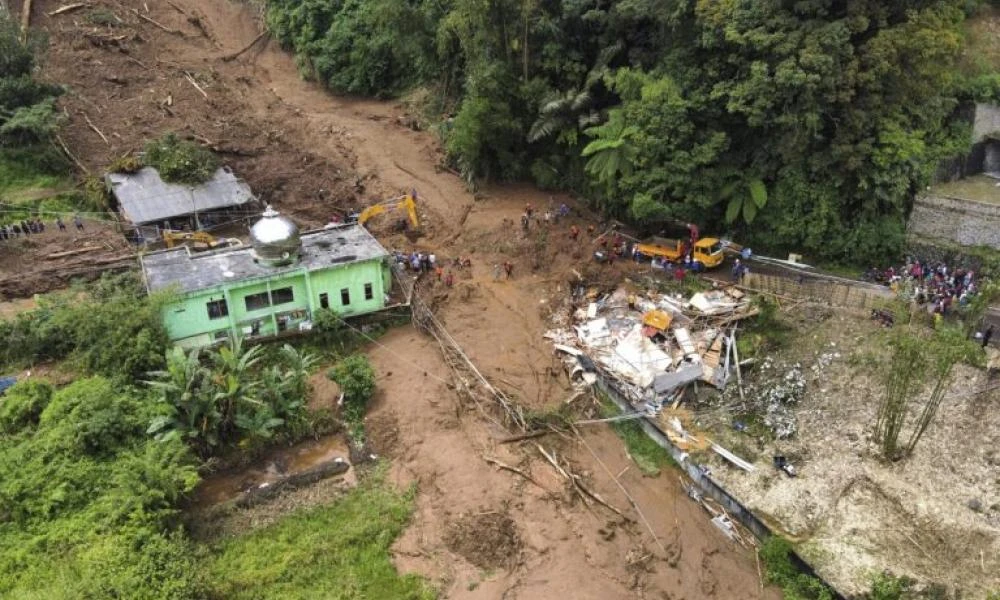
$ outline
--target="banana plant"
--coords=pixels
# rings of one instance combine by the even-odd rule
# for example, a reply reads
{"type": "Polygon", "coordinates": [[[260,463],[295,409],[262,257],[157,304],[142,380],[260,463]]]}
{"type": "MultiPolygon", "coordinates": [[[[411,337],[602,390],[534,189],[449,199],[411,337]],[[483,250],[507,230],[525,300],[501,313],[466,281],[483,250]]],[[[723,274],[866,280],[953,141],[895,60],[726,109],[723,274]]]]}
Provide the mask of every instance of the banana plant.
{"type": "Polygon", "coordinates": [[[720,192],[720,201],[728,201],[725,217],[727,223],[733,223],[742,215],[743,220],[747,225],[752,224],[760,210],[766,206],[768,198],[767,188],[760,178],[741,178],[724,186],[720,192]]]}

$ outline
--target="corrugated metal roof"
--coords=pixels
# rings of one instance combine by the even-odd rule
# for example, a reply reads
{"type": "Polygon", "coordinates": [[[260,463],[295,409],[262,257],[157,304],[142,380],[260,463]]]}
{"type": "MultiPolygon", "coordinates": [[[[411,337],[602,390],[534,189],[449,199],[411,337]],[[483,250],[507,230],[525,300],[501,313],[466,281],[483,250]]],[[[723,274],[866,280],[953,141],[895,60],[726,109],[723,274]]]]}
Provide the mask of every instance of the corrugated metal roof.
{"type": "Polygon", "coordinates": [[[248,247],[222,249],[208,252],[193,253],[184,247],[149,253],[140,258],[148,291],[153,292],[174,287],[181,294],[244,281],[301,271],[312,271],[389,256],[388,252],[363,226],[347,225],[340,227],[305,233],[301,236],[302,248],[298,262],[289,265],[272,267],[257,261],[252,248],[248,247]]]}
{"type": "Polygon", "coordinates": [[[226,167],[219,168],[210,180],[197,186],[164,182],[156,170],[146,166],[134,174],[110,173],[105,177],[119,203],[120,211],[132,224],[154,223],[175,217],[222,208],[244,205],[254,199],[250,187],[239,179],[226,167]]]}

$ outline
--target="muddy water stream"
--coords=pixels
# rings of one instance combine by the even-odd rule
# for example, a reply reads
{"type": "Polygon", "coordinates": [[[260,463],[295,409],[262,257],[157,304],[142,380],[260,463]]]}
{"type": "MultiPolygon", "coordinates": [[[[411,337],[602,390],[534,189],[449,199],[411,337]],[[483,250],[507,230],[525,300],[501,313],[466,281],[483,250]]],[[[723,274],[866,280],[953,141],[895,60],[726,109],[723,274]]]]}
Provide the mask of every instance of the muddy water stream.
{"type": "MultiPolygon", "coordinates": [[[[275,482],[338,458],[348,460],[349,453],[347,445],[341,437],[332,435],[315,440],[306,441],[287,448],[277,449],[248,467],[216,473],[206,476],[196,489],[192,503],[194,506],[205,507],[235,499],[247,490],[275,482]]],[[[355,477],[353,468],[341,476],[347,485],[354,485],[355,477]]]]}

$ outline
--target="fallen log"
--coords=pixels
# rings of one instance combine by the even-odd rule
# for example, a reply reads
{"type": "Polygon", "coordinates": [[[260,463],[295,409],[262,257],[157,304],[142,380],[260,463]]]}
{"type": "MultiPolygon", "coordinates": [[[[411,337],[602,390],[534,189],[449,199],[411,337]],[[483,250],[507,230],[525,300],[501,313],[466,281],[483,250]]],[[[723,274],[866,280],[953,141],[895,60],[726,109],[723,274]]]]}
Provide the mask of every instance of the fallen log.
{"type": "Polygon", "coordinates": [[[225,62],[229,62],[237,58],[249,50],[269,33],[265,31],[259,34],[256,38],[247,45],[236,52],[223,56],[222,59],[225,62]]]}
{"type": "Polygon", "coordinates": [[[304,471],[294,474],[275,482],[252,488],[246,491],[233,503],[240,508],[249,508],[266,502],[275,497],[285,490],[293,489],[310,485],[324,479],[342,474],[350,468],[349,463],[340,457],[320,464],[304,471]]]}
{"type": "Polygon", "coordinates": [[[102,246],[88,246],[83,248],[53,253],[46,256],[46,260],[52,260],[86,253],[102,249],[102,246]]]}
{"type": "Polygon", "coordinates": [[[508,437],[499,440],[498,444],[508,444],[544,436],[552,432],[550,431],[535,431],[508,437]]]}
{"type": "Polygon", "coordinates": [[[47,16],[51,17],[59,15],[83,8],[89,6],[89,4],[84,2],[80,2],[62,6],[55,10],[48,12],[47,16]]]}
{"type": "Polygon", "coordinates": [[[32,0],[24,0],[22,7],[21,22],[21,33],[22,39],[27,39],[28,31],[30,25],[30,21],[32,8],[32,0]]]}

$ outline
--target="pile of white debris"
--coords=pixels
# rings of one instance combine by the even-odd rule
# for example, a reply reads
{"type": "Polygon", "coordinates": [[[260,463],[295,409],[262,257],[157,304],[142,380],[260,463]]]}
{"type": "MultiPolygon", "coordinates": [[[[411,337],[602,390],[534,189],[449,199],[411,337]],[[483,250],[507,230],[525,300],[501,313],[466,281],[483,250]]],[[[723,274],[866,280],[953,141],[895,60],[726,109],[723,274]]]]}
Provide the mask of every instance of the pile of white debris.
{"type": "Polygon", "coordinates": [[[574,376],[592,384],[599,374],[616,382],[619,389],[625,390],[635,409],[650,414],[658,413],[665,403],[675,401],[687,386],[699,381],[723,389],[738,364],[734,331],[736,322],[758,313],[749,298],[734,286],[697,293],[687,299],[675,295],[637,294],[621,288],[600,298],[595,289],[586,294],[586,301],[574,310],[571,326],[549,331],[545,334],[565,356],[574,376]]]}

